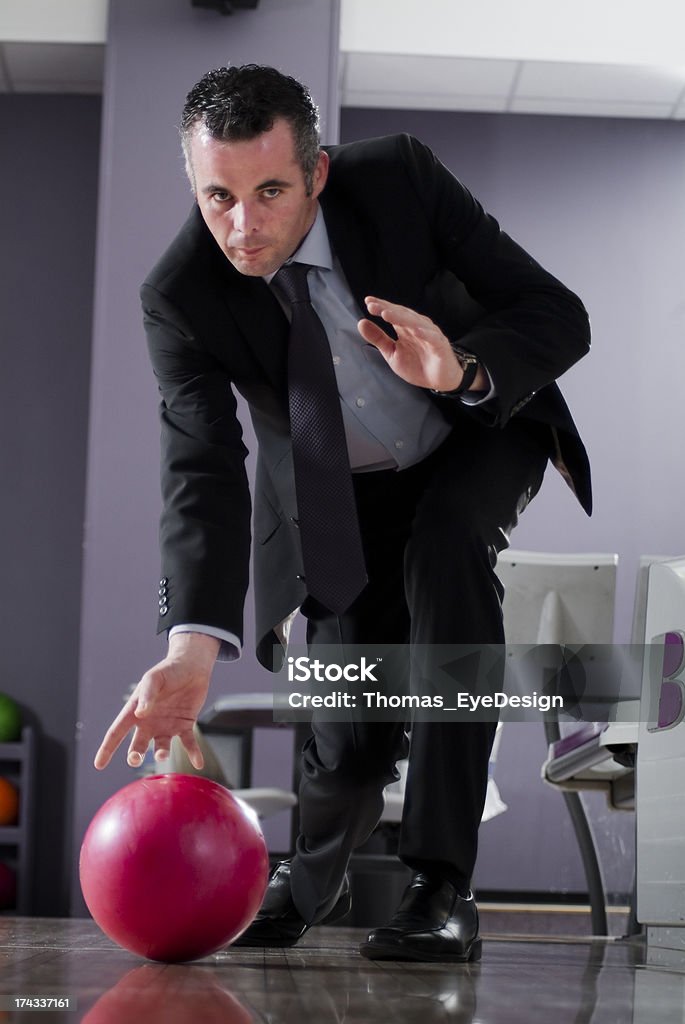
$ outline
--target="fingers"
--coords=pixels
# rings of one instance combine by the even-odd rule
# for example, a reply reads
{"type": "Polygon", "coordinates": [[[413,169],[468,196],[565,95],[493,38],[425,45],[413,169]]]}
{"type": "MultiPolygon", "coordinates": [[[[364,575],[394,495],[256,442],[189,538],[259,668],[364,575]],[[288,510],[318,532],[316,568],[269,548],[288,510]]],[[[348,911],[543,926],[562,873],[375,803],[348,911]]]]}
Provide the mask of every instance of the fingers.
{"type": "Polygon", "coordinates": [[[394,364],[396,357],[403,352],[421,360],[427,354],[440,353],[449,343],[439,328],[427,317],[407,307],[369,296],[365,300],[370,313],[385,320],[394,329],[395,339],[389,338],[379,325],[365,319],[358,322],[358,329],[364,340],[376,347],[388,362],[394,364]]]}
{"type": "Polygon", "coordinates": [[[155,700],[159,693],[162,681],[158,677],[154,669],[145,673],[135,690],[135,695],[131,700],[134,719],[128,727],[135,726],[127,754],[127,764],[132,768],[141,767],[151,741],[155,741],[155,761],[168,759],[170,747],[170,740],[169,736],[158,737],[153,734],[152,725],[146,727],[145,718],[153,716],[155,709],[155,700]]]}
{"type": "Polygon", "coordinates": [[[167,658],[145,674],[107,732],[94,760],[96,769],[103,769],[110,763],[112,756],[128,734],[132,733],[126,757],[128,765],[135,768],[142,764],[150,743],[154,743],[155,761],[166,761],[170,754],[172,737],[179,734],[194,767],[199,768],[203,766],[202,754],[193,734],[193,725],[206,696],[211,668],[206,671],[197,671],[195,658],[189,667],[179,659],[167,658]]]}
{"type": "MultiPolygon", "coordinates": [[[[109,764],[113,755],[131,730],[136,727],[138,719],[148,713],[155,694],[160,688],[151,672],[147,672],[143,677],[132,695],[111,724],[95,757],[94,762],[96,769],[101,770],[109,764]]],[[[151,737],[149,735],[143,744],[142,735],[137,728],[126,758],[131,767],[137,767],[141,764],[151,737]]]]}
{"type": "Polygon", "coordinates": [[[427,317],[405,306],[397,304],[372,296],[367,296],[365,300],[368,311],[371,315],[379,317],[389,323],[395,328],[407,328],[413,330],[418,330],[429,327],[434,327],[432,321],[427,317]]]}
{"type": "Polygon", "coordinates": [[[155,762],[163,762],[169,759],[171,748],[171,736],[166,736],[162,737],[154,737],[154,758],[155,762]]]}
{"type": "MultiPolygon", "coordinates": [[[[160,736],[152,737],[147,730],[138,727],[134,730],[127,754],[127,763],[130,767],[137,768],[142,764],[150,743],[154,740],[155,752],[154,757],[156,762],[163,762],[168,760],[170,755],[171,736],[160,736]]],[[[95,767],[99,769],[105,768],[110,761],[112,756],[131,727],[126,727],[125,732],[120,736],[114,732],[114,723],[95,756],[95,767]]],[[[201,770],[204,766],[204,759],[200,748],[191,729],[178,735],[194,768],[201,770]]]]}
{"type": "Polygon", "coordinates": [[[127,754],[127,763],[132,767],[139,767],[143,760],[152,736],[149,731],[141,729],[138,725],[138,720],[150,712],[154,699],[153,695],[160,688],[150,673],[146,673],[134,692],[110,726],[94,759],[95,769],[102,770],[109,764],[113,755],[133,728],[133,736],[127,754]]]}
{"type": "MultiPolygon", "coordinates": [[[[204,766],[204,758],[200,747],[195,736],[194,730],[191,728],[178,734],[180,740],[188,755],[190,761],[193,767],[199,770],[204,766]]],[[[154,759],[157,763],[164,762],[169,759],[171,751],[171,736],[154,736],[154,743],[155,750],[154,759]]]]}
{"type": "Polygon", "coordinates": [[[358,330],[363,339],[368,343],[376,347],[387,358],[393,354],[395,347],[395,343],[378,325],[367,319],[362,319],[357,324],[358,330]]]}
{"type": "Polygon", "coordinates": [[[138,767],[142,764],[151,741],[152,737],[148,731],[136,726],[133,733],[127,754],[127,764],[131,767],[138,767]]]}
{"type": "Polygon", "coordinates": [[[191,763],[195,769],[200,770],[204,767],[204,758],[200,747],[197,741],[194,731],[190,729],[178,735],[187,753],[191,763]]]}
{"type": "Polygon", "coordinates": [[[171,747],[171,736],[163,732],[155,735],[151,729],[139,725],[135,729],[129,747],[127,755],[127,762],[130,767],[138,767],[142,764],[150,744],[154,743],[154,762],[163,762],[169,759],[171,747]]]}
{"type": "Polygon", "coordinates": [[[101,745],[96,754],[93,765],[99,770],[105,768],[109,763],[112,756],[135,724],[135,701],[131,698],[124,706],[107,731],[101,745]]]}
{"type": "Polygon", "coordinates": [[[106,768],[110,761],[115,748],[113,749],[108,749],[105,743],[103,742],[97,752],[94,759],[94,766],[98,771],[106,768]]]}

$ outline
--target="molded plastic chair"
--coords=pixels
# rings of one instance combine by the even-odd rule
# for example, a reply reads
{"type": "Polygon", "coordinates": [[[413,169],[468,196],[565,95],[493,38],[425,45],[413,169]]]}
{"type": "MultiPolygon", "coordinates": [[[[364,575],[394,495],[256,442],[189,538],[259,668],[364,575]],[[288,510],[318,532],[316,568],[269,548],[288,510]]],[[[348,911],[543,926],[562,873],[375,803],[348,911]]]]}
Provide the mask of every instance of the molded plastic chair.
{"type": "MultiPolygon", "coordinates": [[[[505,587],[503,610],[507,645],[588,645],[590,659],[592,645],[610,645],[612,641],[616,578],[618,559],[616,554],[566,554],[533,552],[509,549],[500,556],[498,574],[505,587]]],[[[586,814],[577,792],[569,792],[566,786],[563,796],[573,824],[585,871],[590,902],[593,934],[604,934],[608,932],[603,881],[593,837],[586,814]]],[[[586,742],[595,743],[601,730],[593,723],[574,724],[562,739],[558,721],[546,719],[545,732],[551,752],[560,743],[559,756],[586,742]]],[[[552,752],[543,769],[543,779],[556,784],[553,765],[558,764],[552,752]]]]}

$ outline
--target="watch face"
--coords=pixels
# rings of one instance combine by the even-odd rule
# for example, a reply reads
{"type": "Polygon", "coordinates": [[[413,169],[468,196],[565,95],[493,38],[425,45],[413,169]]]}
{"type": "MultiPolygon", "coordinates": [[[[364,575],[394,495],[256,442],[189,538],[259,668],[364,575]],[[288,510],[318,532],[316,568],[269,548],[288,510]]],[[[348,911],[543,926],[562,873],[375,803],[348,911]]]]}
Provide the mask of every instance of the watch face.
{"type": "Polygon", "coordinates": [[[478,362],[477,357],[474,355],[461,350],[454,350],[462,369],[466,370],[469,366],[473,367],[477,366],[478,362]]]}

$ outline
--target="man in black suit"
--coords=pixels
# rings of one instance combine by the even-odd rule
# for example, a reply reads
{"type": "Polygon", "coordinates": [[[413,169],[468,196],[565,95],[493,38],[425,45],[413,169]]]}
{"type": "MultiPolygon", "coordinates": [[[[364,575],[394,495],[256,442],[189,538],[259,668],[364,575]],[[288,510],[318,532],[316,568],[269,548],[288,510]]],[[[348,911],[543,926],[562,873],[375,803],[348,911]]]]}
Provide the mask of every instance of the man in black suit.
{"type": "MultiPolygon", "coordinates": [[[[108,732],[95,761],[102,768],[132,728],[128,763],[138,765],[152,739],[158,760],[167,757],[172,735],[178,735],[196,766],[202,761],[192,729],[206,696],[214,660],[239,656],[248,573],[251,504],[233,387],[248,403],[259,447],[254,502],[257,650],[262,663],[278,669],[288,619],[297,607],[306,615],[310,644],[502,644],[501,586],[494,572],[497,555],[552,459],[590,512],[589,470],[584,449],[554,380],[588,350],[588,318],[579,300],[512,241],[424,145],[405,135],[319,149],[317,110],[303,86],[273,69],[249,66],[209,72],[187,97],[181,131],[196,207],[141,289],[147,336],[162,399],[162,575],[159,587],[160,629],[170,628],[168,656],[144,676],[108,732]],[[305,411],[344,428],[344,485],[353,496],[352,524],[337,520],[333,501],[325,551],[314,555],[293,392],[305,394],[305,411]],[[334,389],[332,403],[318,396],[317,380],[302,386],[287,362],[302,329],[301,309],[318,324],[334,389]],[[342,576],[355,561],[361,565],[344,598],[330,597],[311,580],[342,576]],[[294,295],[291,270],[300,263],[309,293],[294,295]],[[326,558],[341,555],[327,573],[326,558]]],[[[466,961],[480,956],[477,913],[470,887],[495,723],[417,721],[411,728],[411,751],[399,855],[416,873],[393,919],[372,933],[360,949],[369,958],[466,961]]],[[[327,721],[316,718],[302,757],[301,832],[294,858],[274,872],[259,916],[240,941],[254,945],[293,945],[311,924],[341,915],[350,905],[345,873],[350,855],[368,836],[382,813],[382,789],[396,777],[395,762],[408,750],[404,722],[327,721]]],[[[308,460],[328,486],[333,442],[308,460]]]]}

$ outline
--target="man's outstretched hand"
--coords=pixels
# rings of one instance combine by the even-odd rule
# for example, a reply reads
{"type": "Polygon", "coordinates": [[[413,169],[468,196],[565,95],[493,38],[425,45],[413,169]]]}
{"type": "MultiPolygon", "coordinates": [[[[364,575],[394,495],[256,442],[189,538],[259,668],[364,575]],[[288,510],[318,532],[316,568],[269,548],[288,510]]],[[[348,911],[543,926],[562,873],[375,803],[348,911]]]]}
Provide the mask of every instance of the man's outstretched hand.
{"type": "MultiPolygon", "coordinates": [[[[358,321],[358,330],[364,340],[377,348],[393,371],[404,380],[413,385],[438,391],[452,391],[461,384],[463,371],[448,339],[436,324],[427,317],[407,307],[368,295],[365,300],[369,313],[384,320],[392,326],[397,336],[396,342],[376,324],[368,319],[358,321]]],[[[489,383],[485,372],[480,366],[472,387],[477,390],[487,388],[489,383]]]]}
{"type": "Polygon", "coordinates": [[[154,742],[155,760],[162,761],[169,757],[171,738],[177,734],[185,748],[192,764],[197,770],[203,767],[203,757],[193,732],[193,727],[207,696],[212,669],[221,643],[213,637],[197,633],[179,633],[170,638],[168,655],[143,675],[127,702],[108,730],[93,762],[98,769],[105,768],[124,739],[133,730],[126,760],[131,767],[138,767],[142,762],[150,742],[154,742]]]}

